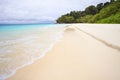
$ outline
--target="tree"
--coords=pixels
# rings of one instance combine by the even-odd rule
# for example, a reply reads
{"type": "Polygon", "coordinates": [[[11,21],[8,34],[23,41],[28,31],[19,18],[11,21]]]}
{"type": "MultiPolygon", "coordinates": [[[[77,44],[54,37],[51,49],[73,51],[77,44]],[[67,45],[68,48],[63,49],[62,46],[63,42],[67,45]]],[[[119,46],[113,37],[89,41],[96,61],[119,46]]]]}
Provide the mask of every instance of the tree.
{"type": "Polygon", "coordinates": [[[74,17],[72,16],[65,16],[65,20],[64,23],[73,23],[74,21],[74,17]]]}
{"type": "Polygon", "coordinates": [[[73,16],[75,20],[76,19],[78,18],[81,17],[81,11],[71,11],[70,14],[70,16],[73,16]]]}
{"type": "Polygon", "coordinates": [[[61,16],[61,17],[57,19],[57,23],[73,23],[75,21],[73,16],[68,16],[65,15],[61,16]]]}
{"type": "Polygon", "coordinates": [[[85,16],[78,19],[77,18],[77,22],[82,23],[88,23],[90,18],[92,18],[92,15],[87,15],[85,16]]]}
{"type": "Polygon", "coordinates": [[[115,0],[119,2],[120,2],[120,0],[115,0]]]}
{"type": "Polygon", "coordinates": [[[111,3],[108,2],[104,3],[104,7],[105,7],[107,6],[111,3]]]}
{"type": "Polygon", "coordinates": [[[86,14],[86,12],[84,11],[81,12],[81,17],[85,16],[86,14]]]}
{"type": "Polygon", "coordinates": [[[115,0],[110,0],[110,3],[115,2],[115,0]]]}
{"type": "Polygon", "coordinates": [[[99,3],[101,4],[97,4],[97,8],[99,12],[103,7],[103,3],[99,3]]]}
{"type": "Polygon", "coordinates": [[[120,16],[120,14],[117,13],[120,12],[120,0],[112,0],[109,2],[103,3],[97,4],[97,5],[96,7],[92,5],[88,7],[83,11],[71,11],[71,12],[64,15],[63,15],[56,20],[58,24],[59,23],[73,23],[77,22],[82,23],[87,23],[85,22],[90,23],[95,23],[101,21],[99,22],[103,21],[108,22],[112,22],[116,23],[114,22],[119,22],[120,19],[117,18],[120,18],[119,14],[120,16]],[[112,21],[113,20],[115,21],[112,21]]]}
{"type": "Polygon", "coordinates": [[[86,14],[91,15],[95,15],[98,11],[96,7],[92,5],[88,7],[85,9],[86,14]]]}

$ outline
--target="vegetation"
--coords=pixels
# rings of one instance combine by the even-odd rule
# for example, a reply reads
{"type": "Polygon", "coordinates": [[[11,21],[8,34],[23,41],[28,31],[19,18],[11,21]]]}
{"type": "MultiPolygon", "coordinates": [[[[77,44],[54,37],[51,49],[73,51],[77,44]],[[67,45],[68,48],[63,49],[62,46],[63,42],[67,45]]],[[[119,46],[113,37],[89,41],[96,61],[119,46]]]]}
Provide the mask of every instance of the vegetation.
{"type": "Polygon", "coordinates": [[[97,23],[120,23],[120,12],[116,14],[104,19],[97,21],[97,23]]]}
{"type": "Polygon", "coordinates": [[[84,11],[71,11],[71,12],[64,15],[63,15],[56,20],[57,23],[120,23],[120,0],[110,0],[110,2],[100,3],[96,5],[98,6],[91,5],[87,7],[84,11]]]}

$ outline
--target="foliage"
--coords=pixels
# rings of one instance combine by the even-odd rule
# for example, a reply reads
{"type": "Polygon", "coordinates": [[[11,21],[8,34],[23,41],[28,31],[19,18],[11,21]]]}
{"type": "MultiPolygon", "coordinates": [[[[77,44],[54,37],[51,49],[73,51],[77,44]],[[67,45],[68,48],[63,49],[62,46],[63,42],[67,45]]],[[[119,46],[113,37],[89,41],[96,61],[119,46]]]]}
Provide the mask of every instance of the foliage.
{"type": "Polygon", "coordinates": [[[57,20],[57,23],[62,23],[60,22],[67,23],[73,23],[74,21],[74,17],[72,16],[63,16],[57,20]]]}
{"type": "Polygon", "coordinates": [[[104,7],[105,7],[107,6],[111,3],[108,2],[104,3],[104,7]]]}
{"type": "Polygon", "coordinates": [[[72,11],[69,13],[71,14],[69,15],[74,17],[74,19],[79,19],[77,18],[81,17],[81,11],[72,11]]]}
{"type": "Polygon", "coordinates": [[[99,3],[101,4],[97,4],[97,8],[98,12],[104,7],[103,3],[99,3]]]}
{"type": "Polygon", "coordinates": [[[91,18],[90,22],[94,23],[102,19],[104,19],[116,14],[118,12],[120,12],[120,2],[113,2],[115,3],[111,4],[107,7],[104,8],[100,11],[101,12],[95,15],[91,18]]]}
{"type": "Polygon", "coordinates": [[[91,15],[95,15],[98,11],[98,9],[94,6],[92,5],[88,7],[85,9],[86,14],[91,15]]]}
{"type": "Polygon", "coordinates": [[[120,13],[116,13],[116,14],[104,19],[97,21],[97,23],[120,23],[120,13]]]}
{"type": "Polygon", "coordinates": [[[120,15],[119,17],[120,13],[120,0],[110,0],[110,2],[100,3],[96,5],[98,6],[92,6],[94,5],[89,6],[83,11],[71,11],[71,12],[61,16],[61,17],[57,19],[57,23],[120,23],[120,15]]]}
{"type": "Polygon", "coordinates": [[[79,22],[84,23],[90,22],[89,21],[89,19],[92,18],[92,15],[87,15],[85,16],[77,19],[78,24],[79,22]]]}

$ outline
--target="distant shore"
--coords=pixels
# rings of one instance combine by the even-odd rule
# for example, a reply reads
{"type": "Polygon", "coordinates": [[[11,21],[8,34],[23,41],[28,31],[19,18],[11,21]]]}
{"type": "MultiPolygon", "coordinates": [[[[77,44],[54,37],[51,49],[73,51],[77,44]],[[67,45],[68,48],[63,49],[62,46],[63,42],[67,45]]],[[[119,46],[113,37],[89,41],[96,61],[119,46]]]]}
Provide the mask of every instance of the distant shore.
{"type": "Polygon", "coordinates": [[[120,49],[119,51],[120,45],[120,36],[119,38],[120,32],[120,25],[118,24],[69,24],[66,28],[63,35],[63,38],[58,42],[54,45],[53,49],[48,52],[45,57],[42,58],[36,61],[32,64],[18,70],[15,75],[14,75],[7,79],[8,80],[120,80],[120,49]],[[110,45],[106,45],[104,42],[108,43],[110,45]],[[117,48],[113,48],[115,46],[117,46],[117,48]],[[113,47],[109,47],[112,46],[114,46],[113,47]]]}

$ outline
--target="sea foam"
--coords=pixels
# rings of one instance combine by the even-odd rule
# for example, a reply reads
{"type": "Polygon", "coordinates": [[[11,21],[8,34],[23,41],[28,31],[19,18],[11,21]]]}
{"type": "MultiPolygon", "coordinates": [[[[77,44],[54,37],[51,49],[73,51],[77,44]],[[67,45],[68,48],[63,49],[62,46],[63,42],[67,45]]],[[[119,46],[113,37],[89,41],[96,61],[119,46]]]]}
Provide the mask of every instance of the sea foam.
{"type": "Polygon", "coordinates": [[[0,39],[0,80],[3,80],[15,74],[17,70],[27,65],[31,64],[36,60],[44,57],[46,53],[50,50],[51,50],[55,43],[61,39],[66,25],[49,25],[42,27],[43,26],[38,27],[38,24],[36,28],[34,24],[34,28],[30,28],[27,26],[28,27],[27,29],[25,28],[26,31],[24,31],[24,29],[11,32],[11,34],[6,34],[1,36],[9,36],[7,37],[3,37],[3,39],[0,39]]]}

